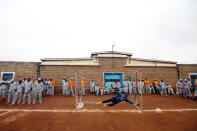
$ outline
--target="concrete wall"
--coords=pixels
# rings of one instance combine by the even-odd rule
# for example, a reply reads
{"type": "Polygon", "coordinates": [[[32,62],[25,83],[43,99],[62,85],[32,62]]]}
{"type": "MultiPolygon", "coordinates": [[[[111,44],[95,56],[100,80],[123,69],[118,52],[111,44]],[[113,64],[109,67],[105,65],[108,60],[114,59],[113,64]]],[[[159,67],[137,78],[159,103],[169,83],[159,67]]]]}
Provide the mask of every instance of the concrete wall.
{"type": "Polygon", "coordinates": [[[197,64],[180,64],[178,65],[180,78],[185,79],[187,79],[189,77],[189,73],[197,73],[197,64]]]}
{"type": "MultiPolygon", "coordinates": [[[[167,82],[167,81],[171,83],[174,87],[178,79],[178,71],[179,69],[179,74],[183,79],[188,78],[190,72],[191,73],[197,73],[197,64],[182,64],[178,65],[178,69],[177,67],[148,67],[142,66],[144,67],[134,66],[123,66],[126,64],[127,60],[126,58],[98,58],[98,61],[99,65],[97,66],[88,66],[86,65],[82,66],[74,65],[76,66],[70,65],[67,66],[63,65],[40,65],[39,67],[40,62],[0,62],[0,72],[14,72],[16,73],[15,80],[22,79],[25,77],[30,77],[34,80],[35,79],[40,75],[40,77],[45,78],[51,78],[55,80],[56,82],[56,86],[60,86],[62,77],[65,76],[69,80],[72,76],[74,79],[75,75],[75,72],[78,71],[78,79],[80,80],[84,77],[86,82],[86,86],[89,86],[89,82],[93,79],[94,80],[100,84],[103,82],[103,73],[106,72],[123,72],[125,78],[130,77],[132,78],[130,79],[136,79],[136,71],[138,71],[142,72],[142,79],[148,78],[148,79],[152,81],[155,78],[159,80],[163,80],[167,82]]],[[[138,77],[139,79],[139,74],[138,77]]]]}
{"type": "Polygon", "coordinates": [[[48,66],[40,66],[40,76],[43,78],[51,78],[55,80],[57,86],[59,86],[61,85],[61,81],[63,77],[67,77],[66,78],[68,81],[71,77],[75,79],[76,71],[80,72],[78,74],[78,79],[82,79],[84,77],[86,80],[86,84],[88,81],[88,84],[90,80],[93,79],[97,82],[99,82],[103,75],[99,74],[100,70],[99,66],[58,66],[50,65],[48,66]]]}
{"type": "MultiPolygon", "coordinates": [[[[174,86],[178,79],[177,70],[177,68],[165,68],[159,67],[155,68],[151,67],[127,67],[119,69],[117,68],[107,68],[82,66],[84,67],[78,66],[80,67],[74,66],[41,66],[40,69],[41,77],[46,78],[52,78],[56,81],[56,85],[59,86],[60,86],[61,82],[61,80],[65,75],[66,79],[70,79],[71,77],[75,78],[75,72],[78,71],[78,79],[81,80],[84,76],[87,85],[92,79],[100,84],[103,82],[103,73],[106,72],[122,72],[124,76],[124,78],[130,77],[135,80],[136,78],[136,71],[138,71],[142,72],[142,79],[148,78],[149,80],[153,81],[154,77],[155,78],[159,80],[163,80],[167,82],[167,81],[171,83],[174,86]]],[[[138,73],[137,79],[140,79],[139,75],[138,73]]]]}
{"type": "Polygon", "coordinates": [[[26,78],[29,77],[33,79],[33,80],[36,79],[39,74],[39,64],[41,63],[37,62],[0,62],[0,72],[15,72],[15,80],[22,79],[26,77],[26,78]]]}
{"type": "Polygon", "coordinates": [[[142,79],[145,79],[146,78],[150,80],[151,81],[153,81],[155,78],[160,81],[160,80],[164,80],[166,82],[170,82],[174,87],[178,79],[178,75],[177,68],[175,67],[125,67],[125,71],[128,76],[129,76],[132,74],[128,72],[131,71],[138,71],[142,72],[142,79]]]}
{"type": "MultiPolygon", "coordinates": [[[[171,83],[174,86],[178,79],[178,76],[177,67],[148,67],[142,66],[144,67],[135,66],[137,67],[131,66],[124,66],[127,62],[127,58],[98,58],[98,62],[99,66],[69,66],[61,65],[63,66],[57,65],[59,66],[51,65],[41,65],[40,68],[41,77],[46,78],[52,78],[56,81],[56,85],[60,87],[62,77],[64,76],[68,79],[72,78],[71,77],[75,78],[75,72],[78,71],[78,79],[81,80],[84,76],[87,85],[85,86],[89,86],[89,84],[88,84],[92,79],[100,84],[103,82],[103,73],[106,72],[122,72],[124,76],[124,78],[131,77],[131,79],[136,79],[136,71],[138,71],[142,72],[142,79],[148,78],[149,80],[153,81],[154,78],[161,80],[167,81],[171,83]]],[[[138,73],[137,79],[139,79],[139,75],[138,73]]]]}

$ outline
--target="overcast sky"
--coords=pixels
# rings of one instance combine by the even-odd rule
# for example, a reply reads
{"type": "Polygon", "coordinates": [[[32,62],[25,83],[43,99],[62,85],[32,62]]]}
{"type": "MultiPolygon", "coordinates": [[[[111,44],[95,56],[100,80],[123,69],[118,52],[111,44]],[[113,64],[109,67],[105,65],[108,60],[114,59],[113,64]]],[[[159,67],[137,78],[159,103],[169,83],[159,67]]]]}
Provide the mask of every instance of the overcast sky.
{"type": "Polygon", "coordinates": [[[107,51],[111,50],[111,46],[115,43],[114,51],[133,53],[135,58],[155,59],[173,61],[180,63],[197,63],[197,0],[0,0],[0,61],[6,61],[10,60],[17,61],[38,61],[42,58],[65,58],[86,57],[90,57],[91,52],[100,51],[107,51]]]}

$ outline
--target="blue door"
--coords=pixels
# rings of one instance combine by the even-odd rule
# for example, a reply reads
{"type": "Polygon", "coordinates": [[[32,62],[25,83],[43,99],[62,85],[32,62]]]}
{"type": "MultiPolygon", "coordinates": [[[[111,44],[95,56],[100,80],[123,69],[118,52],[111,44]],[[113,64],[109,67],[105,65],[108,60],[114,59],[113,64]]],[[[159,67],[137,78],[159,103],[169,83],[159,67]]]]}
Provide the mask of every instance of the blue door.
{"type": "Polygon", "coordinates": [[[195,74],[190,74],[191,82],[193,89],[195,86],[195,81],[197,78],[197,73],[195,74]]]}
{"type": "Polygon", "coordinates": [[[123,73],[104,73],[104,86],[108,88],[109,90],[112,84],[114,88],[116,82],[117,82],[119,89],[120,87],[123,83],[123,73]]]}

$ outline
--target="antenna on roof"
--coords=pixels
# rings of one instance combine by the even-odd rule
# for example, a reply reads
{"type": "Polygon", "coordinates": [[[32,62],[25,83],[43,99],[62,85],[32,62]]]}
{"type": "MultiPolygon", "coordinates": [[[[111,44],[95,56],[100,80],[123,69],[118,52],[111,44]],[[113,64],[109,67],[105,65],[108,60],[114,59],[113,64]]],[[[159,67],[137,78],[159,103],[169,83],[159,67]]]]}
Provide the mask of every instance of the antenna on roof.
{"type": "MultiPolygon", "coordinates": [[[[113,49],[115,45],[116,44],[112,44],[112,54],[114,50],[113,49]]],[[[113,41],[113,43],[114,43],[114,42],[113,41]]]]}

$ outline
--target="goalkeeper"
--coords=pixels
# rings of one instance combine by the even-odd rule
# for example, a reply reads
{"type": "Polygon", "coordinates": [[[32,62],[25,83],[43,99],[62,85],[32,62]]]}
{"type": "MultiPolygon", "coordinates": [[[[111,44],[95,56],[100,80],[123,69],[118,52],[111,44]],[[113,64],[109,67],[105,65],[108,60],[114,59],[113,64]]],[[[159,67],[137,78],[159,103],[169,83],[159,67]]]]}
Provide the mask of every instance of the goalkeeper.
{"type": "Polygon", "coordinates": [[[97,102],[97,104],[104,104],[104,105],[104,107],[109,106],[113,106],[119,103],[124,101],[129,103],[134,106],[139,107],[139,104],[135,104],[128,99],[128,94],[120,93],[122,92],[117,92],[117,96],[115,97],[113,97],[107,100],[105,100],[101,102],[97,102]],[[107,104],[104,103],[109,103],[107,104]]]}

